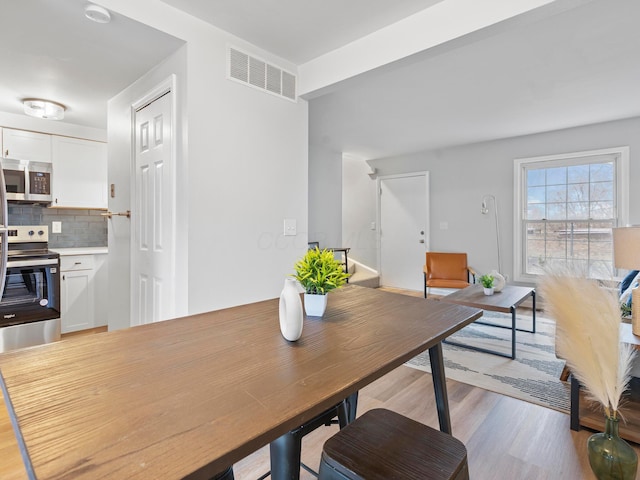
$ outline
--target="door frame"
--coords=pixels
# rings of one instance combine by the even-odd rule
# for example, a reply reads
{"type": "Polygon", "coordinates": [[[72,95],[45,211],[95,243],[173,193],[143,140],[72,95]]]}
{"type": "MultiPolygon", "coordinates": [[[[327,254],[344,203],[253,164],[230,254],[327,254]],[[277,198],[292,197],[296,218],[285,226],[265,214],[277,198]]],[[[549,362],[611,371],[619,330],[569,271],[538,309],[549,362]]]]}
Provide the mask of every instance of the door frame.
{"type": "Polygon", "coordinates": [[[376,219],[378,228],[376,230],[377,263],[381,279],[383,272],[381,239],[382,227],[381,216],[382,200],[381,189],[383,180],[416,177],[424,176],[425,182],[425,210],[426,214],[425,223],[425,251],[429,251],[430,245],[430,178],[429,171],[419,171],[400,174],[384,175],[378,176],[376,180],[376,219]]]}
{"type": "MultiPolygon", "coordinates": [[[[177,189],[176,175],[177,169],[177,143],[176,139],[177,125],[177,103],[176,74],[171,74],[136,101],[131,104],[131,140],[130,185],[131,226],[129,246],[130,252],[129,274],[131,289],[134,289],[134,272],[133,265],[137,258],[135,245],[136,237],[136,229],[135,224],[137,212],[135,208],[138,204],[136,185],[136,170],[135,166],[137,141],[136,136],[136,115],[138,111],[165,95],[170,95],[171,113],[170,125],[172,138],[170,152],[171,170],[170,174],[174,182],[173,193],[172,223],[174,227],[171,235],[171,241],[173,246],[171,254],[171,268],[175,276],[176,268],[176,243],[177,189]]],[[[129,303],[130,319],[130,326],[141,324],[134,307],[134,295],[130,295],[129,303]]],[[[175,312],[180,311],[178,298],[174,298],[173,304],[175,312]]],[[[173,295],[176,296],[177,289],[173,289],[173,295]]]]}

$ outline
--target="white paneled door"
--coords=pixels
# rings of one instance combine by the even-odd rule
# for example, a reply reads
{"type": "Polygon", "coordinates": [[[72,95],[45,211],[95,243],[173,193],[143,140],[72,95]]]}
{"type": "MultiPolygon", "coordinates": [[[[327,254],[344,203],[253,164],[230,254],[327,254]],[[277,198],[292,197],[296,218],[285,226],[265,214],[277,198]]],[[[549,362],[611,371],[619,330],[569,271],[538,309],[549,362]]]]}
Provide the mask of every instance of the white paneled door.
{"type": "Polygon", "coordinates": [[[380,281],[382,286],[419,291],[423,288],[423,268],[428,240],[428,171],[415,174],[384,177],[380,178],[380,200],[379,204],[380,218],[380,281]]]}
{"type": "Polygon", "coordinates": [[[174,224],[175,201],[173,157],[172,152],[172,91],[135,110],[135,170],[134,209],[132,213],[133,234],[132,239],[132,290],[131,325],[149,323],[172,318],[175,311],[174,284],[175,270],[174,265],[175,257],[174,224]]]}

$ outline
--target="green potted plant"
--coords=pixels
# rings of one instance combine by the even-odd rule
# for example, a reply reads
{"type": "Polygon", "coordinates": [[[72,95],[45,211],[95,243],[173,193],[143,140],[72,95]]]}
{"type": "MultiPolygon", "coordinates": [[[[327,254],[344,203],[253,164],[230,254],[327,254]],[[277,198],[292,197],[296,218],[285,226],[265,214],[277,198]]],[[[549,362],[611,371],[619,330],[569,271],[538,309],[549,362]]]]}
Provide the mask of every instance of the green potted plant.
{"type": "Polygon", "coordinates": [[[484,289],[484,294],[487,295],[493,295],[494,291],[494,276],[490,274],[483,274],[479,279],[479,280],[482,285],[484,289]]]}
{"type": "Polygon", "coordinates": [[[336,260],[332,251],[326,249],[320,250],[318,247],[308,250],[304,256],[294,265],[295,272],[294,276],[305,290],[304,299],[304,303],[305,311],[308,316],[322,316],[326,308],[327,300],[327,293],[342,286],[346,281],[350,274],[344,272],[343,264],[336,260]]]}

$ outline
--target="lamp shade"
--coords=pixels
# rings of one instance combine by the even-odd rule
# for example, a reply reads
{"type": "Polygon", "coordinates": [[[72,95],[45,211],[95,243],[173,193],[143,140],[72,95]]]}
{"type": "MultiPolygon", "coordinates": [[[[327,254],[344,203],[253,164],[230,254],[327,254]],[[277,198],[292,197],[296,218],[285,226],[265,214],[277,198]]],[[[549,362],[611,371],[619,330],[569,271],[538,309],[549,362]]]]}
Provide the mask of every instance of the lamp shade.
{"type": "Polygon", "coordinates": [[[636,270],[640,269],[640,226],[634,226],[632,227],[625,227],[613,228],[614,256],[614,263],[616,268],[621,268],[629,270],[636,270]]]}

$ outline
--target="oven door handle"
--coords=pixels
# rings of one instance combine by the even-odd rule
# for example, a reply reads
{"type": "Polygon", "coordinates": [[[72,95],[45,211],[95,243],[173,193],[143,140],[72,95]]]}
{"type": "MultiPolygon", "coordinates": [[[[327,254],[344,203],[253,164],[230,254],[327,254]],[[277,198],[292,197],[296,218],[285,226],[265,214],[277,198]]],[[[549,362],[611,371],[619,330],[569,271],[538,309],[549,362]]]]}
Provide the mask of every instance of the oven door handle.
{"type": "Polygon", "coordinates": [[[28,267],[35,266],[58,265],[58,259],[52,258],[53,259],[29,260],[12,260],[7,262],[7,268],[28,267]]]}
{"type": "Polygon", "coordinates": [[[0,250],[1,248],[0,257],[0,301],[4,294],[4,289],[6,281],[8,262],[8,230],[4,225],[0,225],[0,237],[1,241],[0,250]]]}
{"type": "Polygon", "coordinates": [[[4,294],[4,289],[6,281],[8,257],[8,231],[7,227],[8,223],[8,211],[6,185],[2,161],[0,161],[0,237],[1,241],[0,250],[0,302],[4,294]]]}

